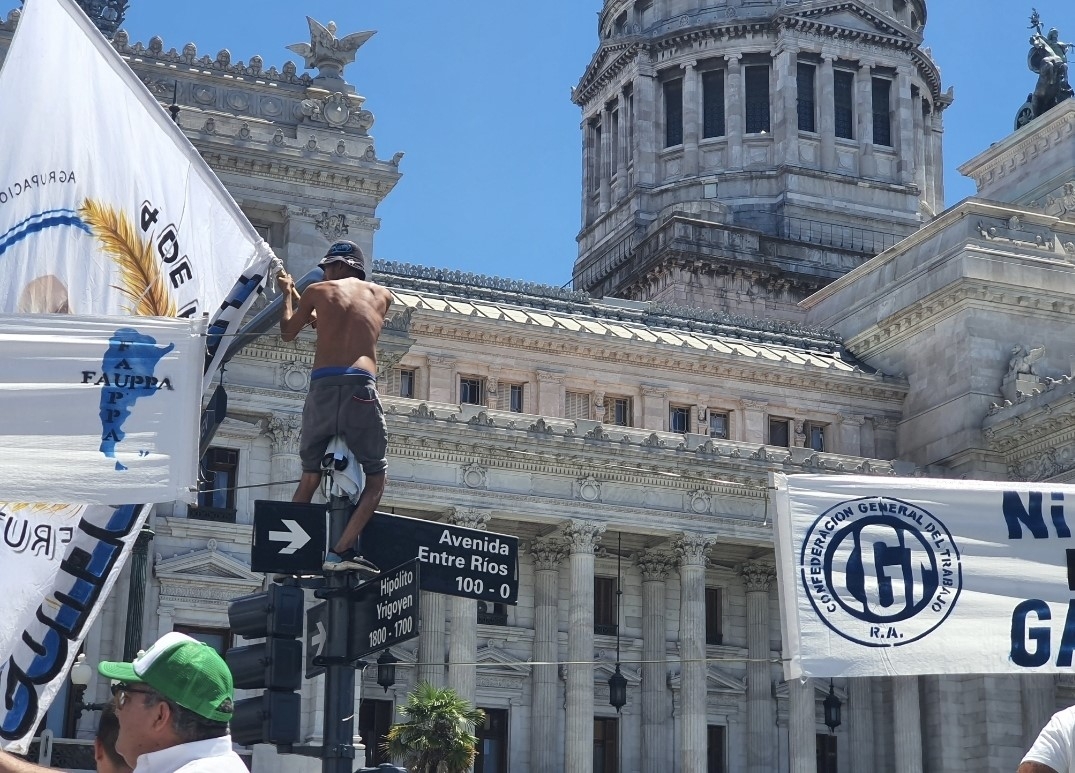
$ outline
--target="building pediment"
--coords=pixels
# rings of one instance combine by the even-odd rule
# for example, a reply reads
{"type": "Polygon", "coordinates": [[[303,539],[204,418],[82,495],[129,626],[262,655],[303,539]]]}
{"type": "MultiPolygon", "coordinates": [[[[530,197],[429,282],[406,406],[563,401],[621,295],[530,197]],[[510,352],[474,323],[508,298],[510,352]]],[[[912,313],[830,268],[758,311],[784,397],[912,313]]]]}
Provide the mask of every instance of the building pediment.
{"type": "MultiPolygon", "coordinates": [[[[829,684],[826,684],[823,679],[814,679],[813,682],[815,701],[822,701],[829,695],[829,684]]],[[[784,681],[777,684],[775,691],[775,697],[779,700],[789,700],[789,691],[788,682],[784,681]]],[[[847,699],[847,694],[843,687],[834,687],[834,692],[836,696],[842,703],[846,703],[847,699]]]]}
{"type": "Polygon", "coordinates": [[[264,582],[264,574],[253,573],[245,563],[216,549],[215,544],[209,547],[174,556],[167,559],[158,558],[154,568],[156,576],[163,582],[168,580],[207,581],[232,580],[260,585],[264,582]]]}
{"type": "Polygon", "coordinates": [[[912,38],[915,34],[903,25],[879,14],[868,6],[856,0],[846,0],[842,2],[821,2],[795,12],[785,13],[782,18],[785,25],[802,30],[812,30],[844,38],[849,32],[853,36],[870,38],[880,36],[894,42],[900,42],[913,46],[912,38]]]}
{"type": "Polygon", "coordinates": [[[529,665],[519,662],[518,658],[493,645],[485,645],[477,649],[475,662],[478,664],[479,672],[486,675],[504,677],[524,678],[529,676],[531,669],[529,665]]]}
{"type": "MultiPolygon", "coordinates": [[[[714,665],[708,665],[706,669],[706,678],[708,691],[742,694],[746,693],[746,685],[745,680],[737,678],[714,665]]],[[[679,691],[682,681],[682,672],[670,676],[668,680],[669,687],[674,691],[679,691]]]]}

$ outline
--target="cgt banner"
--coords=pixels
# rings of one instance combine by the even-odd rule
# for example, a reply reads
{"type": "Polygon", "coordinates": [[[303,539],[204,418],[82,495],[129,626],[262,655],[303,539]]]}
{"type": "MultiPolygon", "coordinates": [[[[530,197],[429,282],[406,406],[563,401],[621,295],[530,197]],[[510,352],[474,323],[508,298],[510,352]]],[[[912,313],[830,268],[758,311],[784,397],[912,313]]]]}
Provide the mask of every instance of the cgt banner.
{"type": "Polygon", "coordinates": [[[0,315],[0,358],[6,365],[0,373],[0,401],[5,419],[0,424],[0,491],[8,501],[31,503],[75,502],[86,503],[193,501],[197,464],[197,434],[188,428],[197,426],[201,404],[204,320],[171,320],[143,317],[78,317],[66,315],[0,315]]]}
{"type": "MultiPolygon", "coordinates": [[[[99,423],[79,429],[71,449],[107,467],[112,480],[156,477],[150,468],[167,452],[174,464],[169,485],[158,479],[144,489],[116,488],[110,505],[88,503],[101,501],[99,482],[86,475],[77,493],[59,460],[39,468],[37,451],[18,458],[20,474],[50,478],[50,485],[27,494],[16,486],[0,492],[0,574],[6,594],[0,633],[0,746],[22,753],[49,706],[149,512],[148,505],[116,503],[154,501],[161,486],[175,490],[195,484],[190,455],[178,445],[165,452],[165,429],[196,442],[197,421],[186,421],[187,410],[156,428],[150,415],[166,402],[191,400],[188,378],[179,389],[180,338],[167,335],[146,318],[210,318],[207,334],[196,342],[203,390],[212,380],[225,342],[261,290],[273,254],[181,130],[73,0],[27,0],[0,74],[0,105],[44,105],[41,109],[0,110],[4,163],[0,165],[0,313],[128,317],[129,325],[113,320],[88,362],[80,355],[45,378],[66,396],[73,377],[78,397],[95,394],[97,410],[79,418],[99,423]],[[133,342],[147,357],[126,371],[120,348],[133,342]],[[77,373],[58,371],[77,365],[77,373]]],[[[48,425],[69,409],[57,402],[17,417],[12,390],[0,393],[0,431],[13,436],[16,419],[25,445],[54,436],[48,425]]],[[[52,344],[41,341],[38,357],[48,360],[52,344]]],[[[102,653],[117,660],[122,652],[102,653]]]]}
{"type": "Polygon", "coordinates": [[[1075,653],[1075,544],[1070,527],[1075,526],[1075,486],[841,476],[776,476],[775,544],[787,678],[950,674],[1045,673],[1070,671],[1075,653]]]}

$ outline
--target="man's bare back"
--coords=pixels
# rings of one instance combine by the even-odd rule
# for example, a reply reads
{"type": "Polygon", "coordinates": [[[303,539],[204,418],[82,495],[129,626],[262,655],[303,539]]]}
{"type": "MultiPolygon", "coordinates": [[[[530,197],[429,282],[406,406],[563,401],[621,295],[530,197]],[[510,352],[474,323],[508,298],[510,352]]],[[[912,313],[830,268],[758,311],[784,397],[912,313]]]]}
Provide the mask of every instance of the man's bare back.
{"type": "Polygon", "coordinates": [[[333,277],[344,271],[331,263],[325,268],[326,280],[311,285],[302,295],[297,308],[292,313],[289,287],[290,277],[280,279],[285,294],[285,310],[280,325],[282,338],[286,341],[294,339],[306,324],[316,320],[317,340],[313,368],[334,367],[357,367],[376,375],[376,344],[392,300],[391,293],[384,287],[351,276],[333,277]]]}

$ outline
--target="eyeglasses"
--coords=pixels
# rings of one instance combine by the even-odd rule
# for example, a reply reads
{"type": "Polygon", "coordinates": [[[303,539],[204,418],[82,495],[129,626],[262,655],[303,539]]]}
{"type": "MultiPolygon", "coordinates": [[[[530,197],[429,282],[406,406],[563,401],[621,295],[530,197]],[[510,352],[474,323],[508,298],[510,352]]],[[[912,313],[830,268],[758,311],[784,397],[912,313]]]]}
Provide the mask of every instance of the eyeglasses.
{"type": "Polygon", "coordinates": [[[111,694],[113,695],[116,709],[121,709],[128,701],[129,695],[134,694],[140,694],[151,695],[156,693],[151,689],[141,689],[130,686],[124,683],[116,683],[111,686],[111,694]]]}

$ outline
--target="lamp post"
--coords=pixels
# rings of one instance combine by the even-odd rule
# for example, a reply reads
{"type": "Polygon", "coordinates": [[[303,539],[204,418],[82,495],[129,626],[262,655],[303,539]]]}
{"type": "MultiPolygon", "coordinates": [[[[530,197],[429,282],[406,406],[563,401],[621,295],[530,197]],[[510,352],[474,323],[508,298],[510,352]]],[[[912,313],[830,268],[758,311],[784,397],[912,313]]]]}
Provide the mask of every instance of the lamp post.
{"type": "Polygon", "coordinates": [[[384,650],[382,654],[377,660],[377,684],[383,688],[385,693],[391,687],[395,684],[395,665],[400,660],[392,655],[389,648],[384,650]]]}
{"type": "Polygon", "coordinates": [[[615,672],[609,679],[609,703],[615,708],[618,714],[627,702],[627,681],[621,672],[620,653],[620,612],[622,589],[621,563],[622,559],[622,533],[618,534],[617,565],[616,616],[616,655],[615,672]]]}
{"type": "Polygon", "coordinates": [[[835,729],[841,724],[841,711],[842,703],[835,694],[832,680],[830,678],[830,690],[823,702],[824,718],[824,722],[830,731],[830,735],[834,733],[835,729]]]}
{"type": "Polygon", "coordinates": [[[78,654],[69,674],[72,687],[72,698],[69,704],[69,712],[66,722],[65,735],[72,738],[76,733],[78,723],[84,711],[101,711],[108,703],[85,703],[83,699],[93,674],[93,668],[85,663],[85,654],[78,654]]]}

